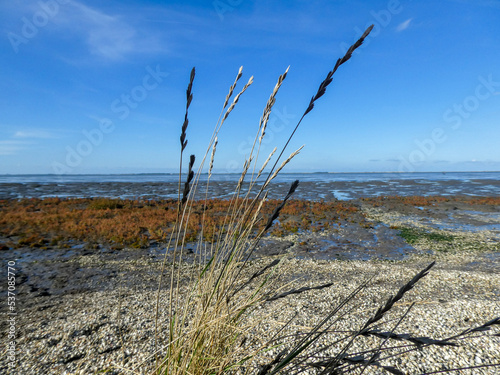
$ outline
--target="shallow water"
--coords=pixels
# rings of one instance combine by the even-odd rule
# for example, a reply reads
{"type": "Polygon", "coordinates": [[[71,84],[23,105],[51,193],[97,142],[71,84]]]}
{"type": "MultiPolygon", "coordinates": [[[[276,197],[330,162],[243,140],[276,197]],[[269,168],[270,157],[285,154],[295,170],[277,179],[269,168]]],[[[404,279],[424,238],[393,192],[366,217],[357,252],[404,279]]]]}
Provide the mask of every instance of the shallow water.
{"type": "MultiPolygon", "coordinates": [[[[424,195],[441,195],[496,196],[500,195],[500,172],[477,172],[471,173],[349,173],[342,174],[324,173],[292,173],[279,175],[270,187],[270,197],[279,199],[286,195],[292,181],[298,179],[300,184],[294,196],[299,199],[324,200],[338,199],[344,200],[385,195],[424,195]]],[[[86,175],[64,176],[41,175],[17,176],[0,175],[0,199],[63,197],[76,197],[80,198],[95,197],[106,197],[126,199],[177,199],[178,189],[177,176],[172,174],[158,174],[156,175],[86,175]]],[[[228,198],[232,196],[239,174],[221,174],[212,176],[207,194],[211,198],[228,198]]],[[[206,176],[202,175],[200,179],[200,193],[195,197],[204,198],[206,176]]],[[[242,193],[246,192],[247,186],[244,186],[242,193]]]]}

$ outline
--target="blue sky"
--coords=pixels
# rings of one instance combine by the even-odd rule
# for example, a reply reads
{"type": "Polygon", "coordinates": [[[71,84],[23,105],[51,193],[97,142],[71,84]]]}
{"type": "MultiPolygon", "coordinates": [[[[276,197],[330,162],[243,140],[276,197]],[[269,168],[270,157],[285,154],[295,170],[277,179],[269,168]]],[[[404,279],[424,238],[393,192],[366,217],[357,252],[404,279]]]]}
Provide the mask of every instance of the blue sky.
{"type": "Polygon", "coordinates": [[[171,172],[178,169],[179,137],[184,116],[185,92],[192,66],[196,67],[186,153],[203,156],[228,90],[240,66],[244,66],[239,88],[253,75],[254,83],[243,95],[221,130],[214,169],[219,172],[237,172],[242,167],[265,104],[279,76],[290,65],[289,73],[278,95],[261,155],[281,147],[329,70],[370,23],[376,27],[353,58],[339,69],[327,91],[301,125],[285,154],[305,144],[305,148],[287,167],[287,171],[373,172],[380,171],[500,171],[500,2],[487,0],[399,1],[316,1],[312,0],[264,1],[236,0],[198,1],[139,1],[13,0],[0,3],[1,44],[0,49],[0,173],[110,173],[171,172]]]}

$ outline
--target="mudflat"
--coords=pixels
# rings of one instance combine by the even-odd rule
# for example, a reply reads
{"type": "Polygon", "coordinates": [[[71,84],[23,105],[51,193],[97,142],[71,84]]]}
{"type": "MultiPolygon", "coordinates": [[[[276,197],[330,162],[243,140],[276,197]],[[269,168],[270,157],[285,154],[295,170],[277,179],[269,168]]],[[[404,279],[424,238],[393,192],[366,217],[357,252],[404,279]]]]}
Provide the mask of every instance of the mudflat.
{"type": "MultiPolygon", "coordinates": [[[[500,198],[444,197],[382,197],[351,201],[359,210],[340,220],[326,230],[312,231],[300,229],[264,238],[254,252],[250,269],[256,269],[278,257],[286,257],[280,276],[282,280],[298,286],[333,282],[335,286],[324,291],[310,292],[277,304],[283,316],[296,310],[303,325],[320,317],[322,309],[302,308],[322,305],[327,300],[347,293],[369,276],[377,275],[377,292],[369,298],[379,303],[415,273],[433,260],[438,264],[419,290],[417,286],[412,295],[419,304],[421,322],[407,327],[414,330],[416,325],[429,332],[445,335],[442,325],[430,319],[434,316],[453,317],[459,320],[453,329],[458,330],[469,324],[479,324],[500,315],[500,198]]],[[[151,366],[152,362],[154,321],[153,314],[161,264],[167,250],[160,241],[144,248],[118,247],[79,240],[66,249],[57,246],[8,248],[5,244],[13,240],[4,236],[0,253],[2,263],[15,262],[18,321],[17,339],[19,368],[13,372],[7,366],[4,356],[0,363],[2,373],[89,373],[109,367],[116,373],[121,373],[120,367],[151,366]]],[[[499,342],[489,338],[485,344],[467,346],[467,355],[459,356],[455,365],[489,363],[498,357],[499,342]]],[[[186,268],[190,264],[197,251],[194,244],[188,244],[185,252],[186,268]]],[[[7,326],[2,321],[0,334],[4,340],[7,326]]],[[[477,374],[489,374],[488,369],[478,370],[477,374]]],[[[169,287],[168,282],[163,282],[163,290],[169,287]]],[[[428,369],[439,365],[429,362],[428,369]]],[[[353,328],[358,320],[352,319],[353,328]]],[[[441,354],[432,354],[439,359],[441,354]]]]}
{"type": "MultiPolygon", "coordinates": [[[[264,238],[252,254],[252,259],[283,255],[291,258],[325,260],[350,260],[407,261],[425,258],[434,259],[453,255],[456,269],[471,270],[495,273],[500,271],[500,198],[442,197],[388,197],[363,199],[350,202],[359,209],[339,219],[326,230],[305,230],[299,227],[291,231],[282,231],[264,238]]],[[[159,272],[154,262],[160,263],[167,251],[165,242],[151,241],[152,245],[141,248],[126,247],[92,241],[74,241],[64,247],[46,245],[37,247],[12,246],[14,239],[3,236],[0,258],[4,263],[15,259],[17,268],[17,282],[21,291],[30,297],[80,293],[90,290],[103,290],[114,288],[118,282],[133,285],[137,282],[135,274],[142,275],[145,270],[122,269],[127,264],[146,262],[152,266],[147,273],[153,276],[159,272]]],[[[196,243],[187,243],[184,260],[189,263],[197,255],[196,243]]]]}

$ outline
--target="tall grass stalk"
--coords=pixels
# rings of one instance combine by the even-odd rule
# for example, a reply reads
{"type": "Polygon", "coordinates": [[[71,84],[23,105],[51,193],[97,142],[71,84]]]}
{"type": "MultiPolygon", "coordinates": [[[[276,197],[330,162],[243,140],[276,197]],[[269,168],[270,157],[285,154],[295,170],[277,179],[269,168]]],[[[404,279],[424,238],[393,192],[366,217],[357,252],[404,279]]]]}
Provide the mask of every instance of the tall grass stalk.
{"type": "MultiPolygon", "coordinates": [[[[342,335],[328,344],[319,344],[319,339],[325,336],[339,320],[349,316],[353,309],[347,307],[369,283],[362,284],[327,313],[324,319],[308,332],[298,333],[292,337],[283,334],[291,324],[291,319],[267,341],[251,336],[256,324],[250,317],[256,315],[256,309],[267,303],[309,290],[330,287],[331,283],[317,286],[286,290],[286,285],[272,283],[280,274],[281,259],[274,260],[256,272],[248,273],[250,259],[259,242],[279,216],[282,209],[298,187],[299,181],[293,182],[287,194],[268,217],[263,214],[262,208],[267,199],[269,184],[300,151],[302,147],[281,160],[289,144],[305,117],[325,93],[339,67],[348,61],[372,30],[372,24],[336,63],[321,84],[285,143],[275,158],[276,147],[261,165],[259,156],[267,125],[280,88],[287,76],[289,68],[279,77],[265,106],[250,153],[246,159],[223,223],[209,245],[203,239],[203,227],[197,241],[193,264],[185,265],[184,258],[189,222],[205,162],[209,156],[208,176],[203,196],[207,202],[213,166],[216,161],[220,130],[243,95],[253,82],[253,76],[233,98],[237,86],[243,74],[241,66],[225,99],[206,151],[194,173],[195,156],[191,155],[182,187],[183,153],[187,144],[188,110],[193,98],[192,90],[195,74],[193,67],[186,93],[187,100],[185,116],[180,139],[181,145],[177,220],[169,238],[157,291],[155,319],[155,374],[194,374],[253,373],[261,374],[301,373],[312,369],[322,374],[346,373],[355,370],[363,371],[374,366],[395,374],[400,374],[397,369],[379,364],[387,348],[388,341],[405,341],[415,345],[451,345],[459,336],[444,340],[434,340],[393,333],[406,314],[405,313],[389,332],[380,331],[378,323],[415,284],[428,273],[433,263],[421,271],[382,306],[357,331],[342,335]],[[353,344],[359,337],[377,337],[382,340],[379,346],[362,353],[352,353],[353,344]],[[164,270],[169,276],[167,305],[161,305],[162,286],[164,270]],[[325,355],[333,345],[342,344],[342,349],[332,356],[325,355]],[[279,349],[279,354],[266,361],[264,356],[271,348],[279,349]],[[160,319],[159,309],[167,310],[166,322],[160,319]],[[266,170],[272,160],[272,168],[266,170]],[[246,345],[249,339],[253,345],[246,345]],[[258,223],[262,229],[257,230],[258,223]]],[[[489,328],[499,322],[493,320],[484,326],[465,332],[461,336],[489,328]]],[[[265,315],[256,320],[261,322],[266,319],[265,315]]],[[[403,346],[405,350],[413,350],[411,346],[403,346]]]]}

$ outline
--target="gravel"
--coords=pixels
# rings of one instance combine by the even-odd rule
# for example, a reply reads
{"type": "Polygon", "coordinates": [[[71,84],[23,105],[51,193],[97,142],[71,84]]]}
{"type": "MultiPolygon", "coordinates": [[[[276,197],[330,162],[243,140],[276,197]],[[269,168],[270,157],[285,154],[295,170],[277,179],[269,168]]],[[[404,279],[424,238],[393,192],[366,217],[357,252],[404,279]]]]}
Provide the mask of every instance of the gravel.
{"type": "MultiPolygon", "coordinates": [[[[158,268],[158,259],[149,257],[130,260],[122,259],[114,266],[121,271],[112,274],[113,282],[108,282],[100,289],[97,284],[85,291],[79,290],[56,295],[33,294],[21,284],[17,298],[23,307],[18,312],[16,329],[16,368],[9,368],[6,355],[0,358],[0,373],[5,374],[92,374],[106,369],[112,374],[148,373],[153,363],[157,274],[150,270],[158,268]],[[125,273],[134,272],[134,282],[123,282],[125,273]]],[[[421,256],[402,262],[374,261],[343,261],[288,258],[284,261],[276,279],[271,283],[289,283],[285,289],[333,283],[331,287],[319,290],[312,290],[267,303],[248,318],[257,325],[249,335],[249,345],[255,345],[259,339],[262,343],[294,316],[293,323],[281,334],[293,334],[306,331],[317,323],[348,294],[369,277],[373,277],[368,286],[353,300],[351,312],[337,321],[331,328],[335,331],[355,331],[402,285],[432,261],[432,256],[421,256]]],[[[468,328],[479,326],[500,315],[500,278],[498,268],[476,269],[470,266],[464,267],[464,258],[456,254],[439,255],[437,265],[386,315],[381,324],[381,330],[390,331],[414,301],[414,306],[395,332],[440,339],[457,334],[468,328]]],[[[500,337],[492,335],[500,331],[497,326],[491,330],[460,341],[458,347],[426,347],[380,361],[380,365],[396,367],[407,374],[417,374],[463,367],[500,364],[500,337]]],[[[362,337],[355,341],[350,353],[379,345],[380,339],[362,337]]],[[[500,367],[483,367],[466,370],[461,370],[460,374],[500,374],[500,367]]],[[[87,255],[79,260],[80,264],[95,265],[103,261],[96,255],[87,255]]],[[[253,261],[248,272],[258,270],[270,262],[271,257],[253,261]]],[[[162,291],[160,303],[160,322],[166,321],[166,293],[162,291]]],[[[322,337],[318,344],[331,342],[342,333],[332,332],[322,337]]],[[[277,348],[260,356],[257,362],[264,363],[279,352],[277,348]]],[[[372,374],[387,373],[372,366],[365,373],[372,374]]],[[[2,340],[6,341],[7,326],[2,322],[2,340]]],[[[340,344],[331,348],[330,355],[340,350],[340,344]]]]}

